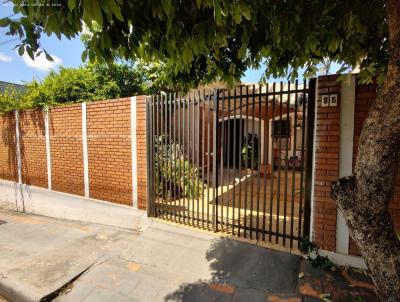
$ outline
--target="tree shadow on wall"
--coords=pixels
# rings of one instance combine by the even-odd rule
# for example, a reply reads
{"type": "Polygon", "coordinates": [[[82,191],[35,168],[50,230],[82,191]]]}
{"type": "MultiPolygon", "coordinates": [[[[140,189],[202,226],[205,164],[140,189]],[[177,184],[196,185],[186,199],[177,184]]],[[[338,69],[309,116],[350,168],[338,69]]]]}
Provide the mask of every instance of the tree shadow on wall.
{"type": "Polygon", "coordinates": [[[296,289],[298,278],[299,257],[291,254],[261,248],[254,245],[241,242],[227,238],[220,238],[213,241],[209,249],[206,254],[206,258],[210,265],[212,276],[209,280],[200,280],[189,284],[185,283],[180,285],[178,289],[165,297],[165,301],[229,301],[235,295],[237,300],[242,295],[251,294],[252,301],[265,301],[267,293],[294,293],[296,289]]]}
{"type": "MultiPolygon", "coordinates": [[[[30,180],[28,176],[31,174],[29,170],[26,153],[26,144],[32,142],[35,144],[41,143],[45,145],[45,131],[44,114],[42,110],[28,110],[19,112],[19,128],[20,132],[19,141],[21,156],[21,164],[23,179],[23,183],[30,184],[30,180]],[[27,129],[30,129],[29,134],[27,129]]],[[[16,120],[15,113],[13,112],[1,116],[2,140],[2,145],[8,149],[2,151],[7,153],[7,157],[2,160],[7,160],[7,166],[1,167],[1,173],[0,178],[17,182],[18,178],[17,142],[16,131],[16,120]]],[[[31,171],[34,173],[38,171],[31,171]]]]}
{"type": "Polygon", "coordinates": [[[20,111],[19,115],[20,141],[21,164],[23,183],[29,185],[40,185],[45,186],[44,182],[47,183],[47,169],[42,169],[45,171],[38,171],[38,169],[33,169],[32,164],[39,164],[32,161],[32,154],[28,154],[26,152],[32,152],[32,150],[26,151],[31,145],[35,153],[33,155],[39,159],[44,156],[44,160],[46,163],[46,153],[42,154],[38,154],[40,150],[46,150],[45,133],[45,123],[44,119],[45,115],[44,111],[40,109],[32,109],[28,110],[20,111]],[[46,179],[43,179],[44,176],[46,179]]]}
{"type": "Polygon", "coordinates": [[[12,181],[18,181],[18,172],[16,150],[16,129],[15,114],[12,112],[1,116],[2,140],[2,145],[8,149],[6,150],[2,150],[2,161],[7,160],[7,165],[2,164],[0,178],[12,181]],[[7,151],[7,155],[3,154],[7,151]]]}

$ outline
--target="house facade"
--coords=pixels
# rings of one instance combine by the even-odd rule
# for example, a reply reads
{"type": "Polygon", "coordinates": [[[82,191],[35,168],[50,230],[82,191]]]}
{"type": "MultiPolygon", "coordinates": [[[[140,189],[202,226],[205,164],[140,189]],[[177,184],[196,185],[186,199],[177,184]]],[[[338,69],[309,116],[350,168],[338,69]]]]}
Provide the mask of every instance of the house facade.
{"type": "MultiPolygon", "coordinates": [[[[337,75],[316,78],[313,84],[281,85],[245,86],[229,91],[201,92],[196,96],[175,97],[173,102],[166,95],[152,98],[143,96],[70,105],[44,110],[28,110],[0,116],[0,139],[0,206],[4,208],[63,218],[96,222],[134,229],[145,228],[148,223],[147,215],[212,230],[214,227],[234,238],[241,236],[253,240],[262,238],[273,247],[283,247],[294,252],[299,242],[305,234],[336,262],[360,267],[364,266],[356,247],[350,238],[343,217],[330,196],[330,183],[340,177],[353,173],[361,127],[369,108],[376,98],[377,84],[359,85],[352,74],[347,80],[337,81],[337,75]]],[[[395,192],[389,208],[397,230],[400,231],[400,180],[398,175],[395,192]]]]}

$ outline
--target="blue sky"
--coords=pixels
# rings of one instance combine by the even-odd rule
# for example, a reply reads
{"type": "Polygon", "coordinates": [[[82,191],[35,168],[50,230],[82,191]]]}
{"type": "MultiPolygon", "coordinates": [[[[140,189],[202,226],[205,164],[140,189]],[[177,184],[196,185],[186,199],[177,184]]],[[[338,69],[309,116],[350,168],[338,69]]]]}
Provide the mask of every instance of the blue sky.
{"type": "MultiPolygon", "coordinates": [[[[58,64],[62,64],[63,66],[74,67],[81,65],[81,54],[84,48],[82,43],[79,38],[71,40],[64,38],[62,40],[58,40],[55,36],[51,37],[44,36],[41,42],[43,46],[48,52],[54,56],[55,62],[56,64],[47,61],[44,56],[39,58],[33,62],[25,55],[24,57],[20,57],[14,48],[18,41],[15,37],[7,36],[5,28],[0,28],[0,80],[10,82],[21,83],[25,81],[30,81],[34,78],[41,79],[48,73],[49,69],[54,67],[58,64]]],[[[0,5],[0,18],[12,15],[12,7],[5,5],[1,0],[0,5]]]]}

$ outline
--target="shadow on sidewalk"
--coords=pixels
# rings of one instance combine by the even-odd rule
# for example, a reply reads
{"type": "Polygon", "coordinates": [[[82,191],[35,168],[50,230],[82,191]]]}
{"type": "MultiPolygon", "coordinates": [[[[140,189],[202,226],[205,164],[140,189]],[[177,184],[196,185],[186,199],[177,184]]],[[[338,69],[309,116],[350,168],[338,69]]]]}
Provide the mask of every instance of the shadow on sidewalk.
{"type": "Polygon", "coordinates": [[[295,296],[298,279],[298,273],[300,262],[299,257],[291,254],[261,248],[253,245],[225,238],[215,239],[206,254],[206,258],[210,265],[213,277],[209,280],[198,280],[197,282],[189,284],[183,284],[174,292],[165,297],[165,301],[266,301],[266,293],[280,293],[291,296],[295,296]]]}
{"type": "Polygon", "coordinates": [[[286,253],[260,248],[256,246],[225,238],[221,238],[213,242],[206,255],[212,271],[212,278],[208,280],[199,280],[194,283],[181,284],[179,288],[165,297],[164,301],[180,301],[184,302],[207,301],[250,301],[254,302],[261,301],[270,301],[311,302],[316,301],[369,302],[377,301],[372,281],[367,275],[360,270],[342,268],[336,272],[327,272],[314,268],[300,257],[286,253]],[[299,279],[299,272],[304,272],[304,277],[299,279]]]}

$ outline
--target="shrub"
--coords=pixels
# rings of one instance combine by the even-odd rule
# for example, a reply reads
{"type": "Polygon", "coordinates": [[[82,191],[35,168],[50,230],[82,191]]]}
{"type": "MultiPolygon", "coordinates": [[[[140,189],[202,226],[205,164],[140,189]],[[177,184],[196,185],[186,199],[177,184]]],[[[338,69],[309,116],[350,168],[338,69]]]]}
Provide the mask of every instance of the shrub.
{"type": "Polygon", "coordinates": [[[318,249],[314,243],[309,240],[309,237],[305,237],[300,243],[300,250],[303,254],[307,255],[307,261],[315,268],[320,268],[326,271],[330,272],[334,272],[338,270],[338,266],[335,265],[328,257],[329,256],[321,256],[318,251],[318,249]]]}
{"type": "Polygon", "coordinates": [[[192,164],[186,157],[180,144],[170,139],[168,135],[164,134],[158,136],[155,141],[154,151],[155,171],[156,176],[155,183],[155,189],[158,196],[173,198],[188,197],[197,197],[201,196],[205,185],[200,178],[201,173],[200,168],[192,164]]]}
{"type": "Polygon", "coordinates": [[[257,135],[256,134],[252,134],[248,133],[244,138],[242,144],[241,152],[242,158],[242,165],[243,167],[247,166],[250,169],[257,169],[258,165],[258,146],[259,140],[257,135]],[[253,158],[253,166],[251,165],[252,163],[252,156],[253,158]],[[253,138],[254,140],[254,149],[253,146],[253,138]]]}
{"type": "Polygon", "coordinates": [[[18,109],[37,108],[89,101],[109,99],[154,93],[158,91],[150,79],[149,71],[142,66],[136,63],[115,63],[105,64],[95,63],[73,68],[60,67],[57,71],[51,71],[44,79],[39,81],[35,79],[26,84],[26,92],[18,95],[12,89],[0,94],[0,113],[6,113],[18,109]]]}
{"type": "Polygon", "coordinates": [[[32,103],[29,99],[22,97],[20,93],[16,92],[16,90],[15,89],[11,87],[7,87],[5,91],[2,93],[0,93],[0,114],[5,114],[13,111],[16,110],[28,109],[34,107],[32,103]]]}

